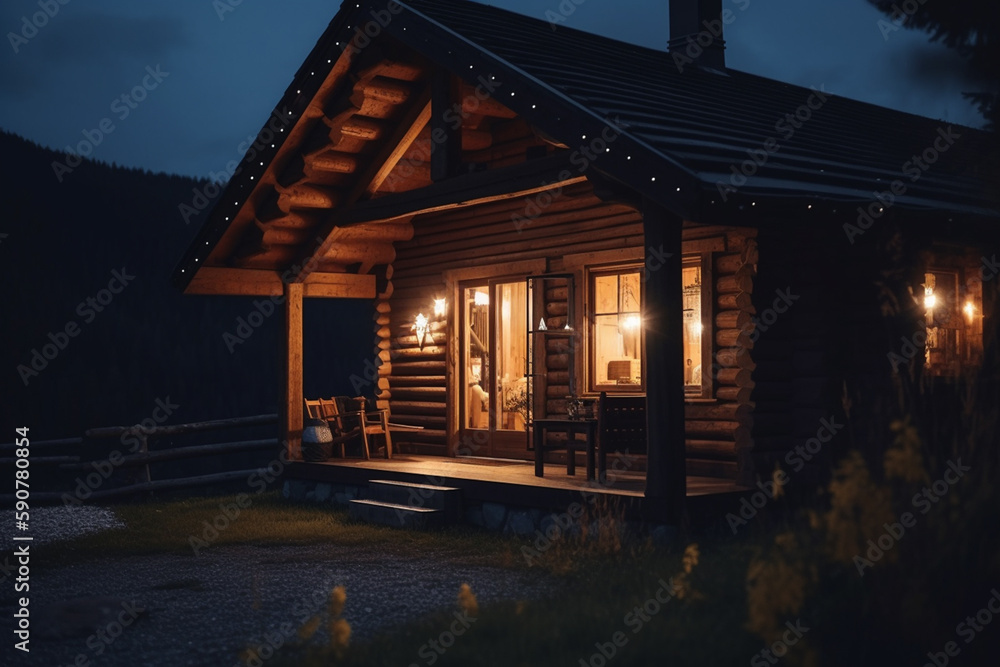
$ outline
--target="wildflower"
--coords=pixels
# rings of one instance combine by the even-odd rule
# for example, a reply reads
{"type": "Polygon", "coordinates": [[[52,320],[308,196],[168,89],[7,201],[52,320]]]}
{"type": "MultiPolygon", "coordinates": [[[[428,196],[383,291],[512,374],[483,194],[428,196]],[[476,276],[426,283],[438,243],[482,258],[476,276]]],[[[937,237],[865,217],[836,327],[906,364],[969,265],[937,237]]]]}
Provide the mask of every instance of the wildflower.
{"type": "Polygon", "coordinates": [[[460,588],[458,595],[458,606],[471,617],[477,617],[479,613],[479,608],[477,600],[468,583],[463,583],[460,588]]]}
{"type": "Polygon", "coordinates": [[[787,477],[781,469],[780,465],[776,464],[774,471],[772,472],[773,494],[772,498],[776,500],[784,495],[784,483],[788,482],[787,477]]]}
{"type": "Polygon", "coordinates": [[[346,590],[344,586],[336,586],[331,592],[331,597],[328,609],[329,617],[334,618],[340,616],[343,612],[346,600],[346,590]]]}
{"type": "Polygon", "coordinates": [[[888,489],[872,480],[864,459],[859,452],[853,451],[840,462],[829,485],[831,505],[824,518],[828,542],[833,560],[845,563],[852,563],[854,558],[864,547],[868,538],[881,532],[885,523],[893,521],[895,516],[891,506],[891,494],[888,489]]]}
{"type": "Polygon", "coordinates": [[[339,654],[343,653],[349,645],[351,633],[351,626],[344,618],[338,618],[331,621],[329,630],[330,634],[331,647],[339,654]]]}
{"type": "Polygon", "coordinates": [[[693,543],[688,545],[685,549],[682,561],[685,574],[690,574],[695,566],[699,564],[699,560],[700,554],[697,543],[693,543]]]}
{"type": "Polygon", "coordinates": [[[314,636],[320,625],[321,621],[320,617],[318,615],[314,615],[298,629],[297,634],[298,638],[302,640],[307,640],[314,636]]]}
{"type": "Polygon", "coordinates": [[[901,420],[896,420],[891,424],[891,428],[895,435],[893,446],[886,451],[884,459],[884,467],[887,478],[898,478],[910,483],[921,482],[930,482],[925,469],[921,449],[922,443],[918,432],[908,416],[901,420]]]}

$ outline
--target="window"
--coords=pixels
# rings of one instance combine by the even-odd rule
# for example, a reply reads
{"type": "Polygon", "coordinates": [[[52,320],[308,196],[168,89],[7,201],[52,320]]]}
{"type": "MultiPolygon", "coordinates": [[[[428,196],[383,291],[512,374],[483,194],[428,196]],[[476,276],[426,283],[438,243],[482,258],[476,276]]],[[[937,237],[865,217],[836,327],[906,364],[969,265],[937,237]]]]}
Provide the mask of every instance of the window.
{"type": "MultiPolygon", "coordinates": [[[[641,309],[642,266],[628,266],[590,272],[589,299],[592,325],[589,334],[589,356],[588,389],[592,392],[608,391],[633,392],[644,391],[645,385],[642,373],[642,322],[641,309]]],[[[703,304],[708,302],[706,285],[708,273],[704,269],[708,255],[684,257],[682,272],[684,372],[685,391],[690,396],[709,396],[711,390],[710,373],[703,373],[704,361],[711,356],[711,335],[706,329],[703,304]]]]}
{"type": "Polygon", "coordinates": [[[683,315],[684,326],[683,331],[684,367],[685,389],[686,393],[706,396],[710,392],[709,373],[704,373],[703,369],[710,368],[712,364],[704,365],[703,360],[711,356],[711,343],[710,336],[705,335],[705,330],[702,303],[704,289],[702,259],[698,257],[684,258],[682,269],[683,315]]]}
{"type": "Polygon", "coordinates": [[[591,283],[593,327],[591,333],[591,391],[642,390],[642,342],[640,304],[641,272],[637,267],[609,272],[591,274],[591,283]]]}
{"type": "Polygon", "coordinates": [[[926,322],[925,368],[931,375],[956,375],[980,363],[983,349],[982,304],[982,283],[976,279],[975,267],[958,267],[952,268],[928,267],[924,275],[923,290],[923,300],[926,322]]]}

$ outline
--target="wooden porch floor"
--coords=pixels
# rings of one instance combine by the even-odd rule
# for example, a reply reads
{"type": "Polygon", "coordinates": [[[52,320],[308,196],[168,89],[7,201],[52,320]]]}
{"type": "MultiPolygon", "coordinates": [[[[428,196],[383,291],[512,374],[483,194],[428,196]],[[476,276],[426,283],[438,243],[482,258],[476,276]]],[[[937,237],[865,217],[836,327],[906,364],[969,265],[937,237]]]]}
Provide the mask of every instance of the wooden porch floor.
{"type": "MultiPolygon", "coordinates": [[[[475,458],[449,458],[403,454],[390,459],[338,459],[314,465],[361,469],[373,471],[396,472],[432,477],[486,481],[527,486],[568,490],[588,489],[596,492],[639,497],[643,495],[645,487],[645,473],[627,471],[616,473],[609,471],[609,480],[606,486],[587,481],[585,467],[577,465],[577,474],[573,476],[566,474],[565,464],[546,463],[544,478],[534,476],[534,463],[525,461],[475,458]]],[[[696,496],[740,491],[733,480],[693,476],[687,476],[687,496],[696,496]]]]}
{"type": "MultiPolygon", "coordinates": [[[[581,492],[622,497],[626,504],[637,508],[643,503],[646,473],[625,471],[614,474],[609,469],[609,482],[604,485],[586,481],[585,467],[579,465],[575,476],[567,475],[565,464],[546,463],[544,478],[535,477],[533,463],[526,461],[474,458],[449,458],[408,454],[400,454],[391,459],[335,459],[325,462],[293,462],[286,469],[286,478],[303,480],[364,486],[372,479],[386,479],[461,488],[466,499],[475,501],[512,503],[541,508],[563,508],[581,498],[581,492]]],[[[688,510],[707,519],[724,508],[738,506],[740,495],[749,492],[747,488],[737,486],[733,480],[694,476],[687,476],[688,510]]]]}

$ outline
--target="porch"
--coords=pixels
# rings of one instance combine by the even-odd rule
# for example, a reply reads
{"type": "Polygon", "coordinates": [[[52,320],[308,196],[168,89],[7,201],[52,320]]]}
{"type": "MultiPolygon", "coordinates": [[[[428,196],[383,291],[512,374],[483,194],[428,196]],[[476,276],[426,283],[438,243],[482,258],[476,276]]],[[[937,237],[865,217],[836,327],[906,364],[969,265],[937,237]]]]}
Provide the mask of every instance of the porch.
{"type": "MultiPolygon", "coordinates": [[[[587,480],[581,467],[574,476],[568,475],[564,464],[547,463],[544,478],[535,477],[533,463],[529,461],[467,457],[447,458],[438,456],[400,454],[391,459],[334,459],[323,462],[290,462],[285,471],[286,494],[293,499],[327,501],[346,506],[350,500],[368,498],[369,483],[374,480],[449,487],[461,490],[466,522],[479,525],[483,504],[503,505],[509,513],[517,512],[534,517],[533,523],[540,525],[541,519],[551,513],[562,513],[575,503],[589,504],[594,498],[619,503],[627,519],[642,519],[651,513],[645,497],[645,472],[613,469],[609,461],[608,480],[603,484],[587,480]]],[[[753,489],[738,485],[733,479],[687,475],[685,509],[692,527],[705,527],[739,506],[740,499],[753,489]]]]}

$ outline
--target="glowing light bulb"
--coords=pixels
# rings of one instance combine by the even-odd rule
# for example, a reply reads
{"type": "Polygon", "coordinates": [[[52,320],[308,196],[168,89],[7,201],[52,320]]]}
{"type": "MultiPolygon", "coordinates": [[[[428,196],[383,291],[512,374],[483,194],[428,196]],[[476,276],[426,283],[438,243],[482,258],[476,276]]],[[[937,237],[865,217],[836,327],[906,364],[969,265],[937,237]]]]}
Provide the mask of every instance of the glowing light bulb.
{"type": "Polygon", "coordinates": [[[925,291],[924,304],[926,310],[931,310],[935,307],[936,303],[936,297],[934,293],[933,288],[925,287],[925,291]]]}

